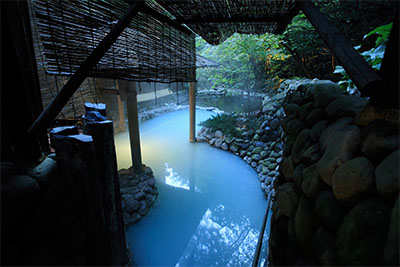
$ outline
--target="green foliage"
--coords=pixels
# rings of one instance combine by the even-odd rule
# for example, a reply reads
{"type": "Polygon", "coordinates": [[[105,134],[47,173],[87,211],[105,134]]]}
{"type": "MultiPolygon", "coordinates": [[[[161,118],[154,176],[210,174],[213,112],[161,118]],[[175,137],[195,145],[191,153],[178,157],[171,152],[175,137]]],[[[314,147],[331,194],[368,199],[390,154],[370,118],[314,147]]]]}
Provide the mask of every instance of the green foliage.
{"type": "MultiPolygon", "coordinates": [[[[392,23],[380,26],[374,29],[364,36],[363,41],[364,41],[369,37],[373,35],[377,35],[375,43],[375,47],[369,50],[362,52],[361,54],[370,65],[373,69],[379,70],[381,66],[382,61],[386,47],[386,43],[388,40],[392,26],[392,23]]],[[[343,76],[339,84],[344,90],[351,93],[355,91],[356,87],[350,77],[346,72],[342,66],[336,66],[334,73],[341,74],[343,76]]],[[[355,47],[356,50],[360,50],[363,45],[360,45],[355,47]]]]}
{"type": "Polygon", "coordinates": [[[199,89],[206,88],[221,88],[251,90],[259,90],[265,87],[269,72],[274,68],[273,62],[285,60],[288,56],[280,46],[280,37],[272,34],[256,35],[234,34],[224,42],[218,46],[212,46],[207,44],[204,40],[199,37],[196,38],[196,45],[198,53],[221,64],[219,68],[210,68],[198,69],[197,73],[198,85],[199,89]]]}
{"type": "MultiPolygon", "coordinates": [[[[252,90],[257,90],[276,87],[282,79],[294,77],[292,76],[326,79],[330,79],[334,81],[339,81],[345,71],[339,68],[334,69],[337,62],[314,28],[301,11],[291,22],[282,35],[265,34],[261,35],[253,35],[235,34],[218,46],[212,46],[208,44],[200,37],[196,37],[196,48],[198,53],[221,64],[219,68],[206,68],[197,70],[198,89],[218,88],[252,90]]],[[[379,34],[375,44],[361,50],[374,68],[379,68],[384,41],[389,32],[388,23],[393,20],[396,10],[396,1],[388,1],[380,0],[372,1],[312,0],[317,6],[339,30],[354,45],[360,44],[364,37],[379,34]],[[377,28],[378,25],[385,25],[377,28]]],[[[347,87],[351,82],[348,77],[344,76],[347,87]]],[[[368,40],[362,42],[368,43],[368,40]]]]}
{"type": "Polygon", "coordinates": [[[239,137],[240,135],[240,130],[237,126],[237,115],[228,113],[223,113],[225,114],[219,114],[215,116],[213,116],[207,120],[200,123],[200,125],[209,128],[214,131],[220,130],[221,131],[226,135],[231,135],[235,137],[239,137]]]}

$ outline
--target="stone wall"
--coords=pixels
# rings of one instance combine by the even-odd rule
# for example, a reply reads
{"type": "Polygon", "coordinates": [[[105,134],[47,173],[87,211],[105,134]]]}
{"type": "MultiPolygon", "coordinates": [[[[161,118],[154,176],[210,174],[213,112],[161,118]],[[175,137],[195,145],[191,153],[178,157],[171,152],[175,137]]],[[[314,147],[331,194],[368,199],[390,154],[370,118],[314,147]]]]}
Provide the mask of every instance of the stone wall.
{"type": "MultiPolygon", "coordinates": [[[[284,134],[281,126],[281,122],[285,114],[283,107],[287,94],[295,89],[303,82],[312,80],[287,80],[283,82],[274,96],[258,94],[258,96],[263,97],[262,110],[254,112],[254,117],[250,119],[262,122],[256,130],[246,128],[249,118],[249,114],[244,113],[239,115],[239,119],[241,137],[233,137],[220,131],[214,131],[203,126],[198,134],[197,141],[203,142],[207,142],[214,147],[231,152],[236,155],[240,156],[243,160],[257,171],[259,177],[260,185],[266,197],[270,194],[275,194],[275,190],[273,187],[273,182],[279,174],[279,165],[282,160],[283,145],[282,138],[284,134]]],[[[224,112],[216,110],[219,115],[224,112]]]]}
{"type": "Polygon", "coordinates": [[[293,91],[285,97],[284,108],[286,116],[280,121],[285,136],[281,139],[284,143],[283,157],[278,175],[274,182],[275,196],[272,209],[271,232],[269,242],[269,260],[271,265],[399,265],[399,120],[399,111],[391,111],[369,107],[366,99],[342,94],[339,86],[329,81],[307,81],[298,86],[293,86],[293,91]]]}
{"type": "Polygon", "coordinates": [[[263,110],[254,112],[254,116],[251,120],[257,120],[261,123],[256,130],[245,128],[249,120],[248,114],[240,114],[237,122],[241,125],[240,129],[241,137],[235,137],[217,130],[217,131],[204,127],[198,133],[197,141],[203,142],[207,142],[212,146],[232,153],[240,157],[248,164],[257,171],[259,178],[261,188],[267,198],[269,193],[274,192],[273,185],[274,179],[278,176],[279,164],[281,160],[283,146],[281,140],[283,133],[279,123],[284,116],[284,112],[281,104],[284,99],[285,93],[281,92],[278,96],[272,99],[266,96],[264,97],[263,110]]]}

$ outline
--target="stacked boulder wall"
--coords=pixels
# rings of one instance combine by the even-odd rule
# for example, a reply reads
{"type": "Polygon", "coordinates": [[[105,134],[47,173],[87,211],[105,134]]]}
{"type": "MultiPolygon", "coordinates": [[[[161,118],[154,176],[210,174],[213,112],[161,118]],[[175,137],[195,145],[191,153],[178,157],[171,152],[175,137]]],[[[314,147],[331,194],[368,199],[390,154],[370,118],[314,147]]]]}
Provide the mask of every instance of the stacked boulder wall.
{"type": "Polygon", "coordinates": [[[371,109],[366,98],[343,94],[339,86],[331,81],[308,80],[293,87],[293,91],[287,95],[282,105],[286,116],[281,119],[283,150],[283,157],[279,165],[279,174],[273,182],[276,193],[272,207],[269,261],[269,265],[399,265],[399,165],[400,159],[399,140],[399,121],[392,118],[400,115],[388,117],[380,114],[374,109],[374,116],[365,115],[371,109]]]}

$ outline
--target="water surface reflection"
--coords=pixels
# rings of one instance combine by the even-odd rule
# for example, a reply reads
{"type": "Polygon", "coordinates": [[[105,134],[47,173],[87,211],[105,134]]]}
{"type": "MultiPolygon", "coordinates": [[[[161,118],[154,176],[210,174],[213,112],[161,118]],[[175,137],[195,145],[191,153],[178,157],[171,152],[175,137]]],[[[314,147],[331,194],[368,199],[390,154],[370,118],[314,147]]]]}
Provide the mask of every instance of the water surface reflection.
{"type": "MultiPolygon", "coordinates": [[[[260,188],[257,173],[238,157],[230,153],[213,148],[204,143],[188,143],[189,110],[182,110],[164,115],[145,122],[140,125],[143,158],[143,162],[150,166],[153,170],[159,192],[159,196],[154,207],[146,217],[136,224],[127,228],[127,239],[131,248],[135,264],[151,266],[213,266],[217,265],[238,266],[250,266],[253,257],[260,227],[265,213],[266,201],[260,188]]],[[[128,134],[123,133],[116,136],[116,146],[119,168],[127,168],[130,164],[128,134]]],[[[197,110],[196,117],[198,123],[212,115],[212,112],[197,110]]]]}

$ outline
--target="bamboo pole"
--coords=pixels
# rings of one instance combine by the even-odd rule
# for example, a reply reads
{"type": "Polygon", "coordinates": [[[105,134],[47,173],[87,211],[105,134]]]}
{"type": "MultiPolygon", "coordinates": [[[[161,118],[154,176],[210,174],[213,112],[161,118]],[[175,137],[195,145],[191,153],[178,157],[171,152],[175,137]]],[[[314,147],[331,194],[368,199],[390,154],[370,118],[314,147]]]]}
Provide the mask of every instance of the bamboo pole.
{"type": "Polygon", "coordinates": [[[190,120],[189,141],[192,142],[196,142],[195,131],[196,121],[195,123],[196,111],[196,83],[194,82],[190,82],[189,85],[189,102],[190,120]]]}

